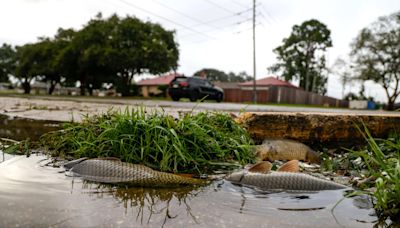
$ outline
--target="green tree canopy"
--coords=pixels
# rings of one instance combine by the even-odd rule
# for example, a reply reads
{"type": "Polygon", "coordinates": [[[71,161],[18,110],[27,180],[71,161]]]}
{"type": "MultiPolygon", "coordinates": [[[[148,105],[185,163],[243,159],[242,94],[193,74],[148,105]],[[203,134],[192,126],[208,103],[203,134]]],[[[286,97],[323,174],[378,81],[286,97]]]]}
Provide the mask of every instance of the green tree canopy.
{"type": "Polygon", "coordinates": [[[228,82],[228,75],[223,71],[211,68],[204,68],[194,73],[195,76],[201,76],[205,75],[208,80],[213,81],[228,82]]]}
{"type": "MultiPolygon", "coordinates": [[[[116,86],[123,95],[128,95],[131,87],[133,76],[145,73],[159,74],[176,69],[179,55],[178,46],[174,39],[174,31],[167,31],[158,24],[142,21],[134,17],[121,18],[115,15],[105,19],[99,13],[95,18],[90,20],[83,28],[77,31],[70,29],[59,29],[54,38],[41,38],[38,42],[18,47],[15,60],[16,65],[14,75],[21,80],[26,94],[30,92],[30,83],[34,78],[51,83],[49,94],[57,83],[63,82],[72,85],[79,80],[81,87],[81,94],[84,95],[87,89],[91,95],[93,90],[101,87],[105,83],[111,83],[116,86]]],[[[0,64],[7,62],[5,57],[1,54],[13,49],[4,45],[0,50],[0,64]]],[[[9,71],[4,65],[0,66],[4,75],[9,71]]]]}
{"type": "Polygon", "coordinates": [[[359,34],[351,45],[352,49],[351,54],[353,67],[355,74],[354,79],[364,81],[372,80],[373,81],[380,84],[385,90],[388,101],[388,109],[392,110],[395,102],[400,93],[400,19],[400,11],[387,16],[382,17],[368,27],[361,30],[359,34]]]}
{"type": "Polygon", "coordinates": [[[8,82],[9,80],[9,75],[13,73],[15,69],[16,61],[15,57],[16,53],[16,51],[11,45],[7,44],[3,44],[0,48],[0,82],[8,82]]]}
{"type": "Polygon", "coordinates": [[[123,95],[128,93],[129,86],[134,76],[144,73],[158,74],[177,69],[179,55],[178,46],[174,39],[174,31],[168,31],[164,29],[158,24],[147,22],[142,22],[138,19],[133,17],[128,17],[121,19],[115,15],[108,19],[113,26],[110,42],[111,48],[107,51],[107,55],[108,64],[114,68],[112,70],[115,74],[117,83],[123,95]]]}
{"type": "Polygon", "coordinates": [[[71,52],[72,61],[77,61],[73,65],[76,67],[75,72],[75,79],[80,81],[81,89],[81,95],[85,95],[85,89],[88,89],[90,95],[92,95],[93,90],[100,88],[103,83],[107,83],[112,81],[112,67],[108,62],[107,54],[111,51],[110,40],[112,37],[111,33],[114,26],[110,20],[104,20],[101,14],[98,14],[95,19],[90,20],[86,26],[85,26],[73,36],[71,44],[72,48],[71,52]]]}
{"type": "Polygon", "coordinates": [[[36,77],[40,81],[48,82],[50,86],[49,87],[48,94],[52,94],[55,88],[56,84],[61,82],[61,78],[62,74],[59,66],[57,60],[57,58],[60,52],[65,45],[65,44],[56,41],[49,38],[41,38],[39,42],[35,43],[33,46],[35,54],[34,53],[36,67],[31,70],[31,75],[36,77]]]}
{"type": "Polygon", "coordinates": [[[37,76],[37,72],[39,72],[41,67],[39,59],[40,59],[38,44],[29,44],[31,43],[21,46],[17,46],[16,49],[17,50],[16,55],[16,60],[17,64],[13,75],[21,82],[25,94],[29,94],[31,89],[31,81],[37,76]]]}
{"type": "Polygon", "coordinates": [[[300,87],[307,91],[311,91],[321,94],[326,94],[326,87],[328,70],[326,64],[325,52],[327,48],[332,47],[332,43],[330,35],[330,31],[325,24],[313,19],[302,23],[303,24],[293,26],[291,35],[287,38],[283,39],[283,44],[275,49],[273,50],[277,55],[278,63],[270,67],[269,69],[274,72],[281,72],[283,78],[288,81],[291,81],[295,79],[300,81],[300,87]]]}
{"type": "Polygon", "coordinates": [[[232,72],[229,72],[228,74],[223,71],[218,70],[213,68],[204,68],[194,73],[195,76],[202,76],[202,74],[205,74],[208,80],[212,81],[227,82],[241,82],[248,81],[252,79],[252,77],[247,74],[247,73],[243,71],[236,74],[232,72]]]}

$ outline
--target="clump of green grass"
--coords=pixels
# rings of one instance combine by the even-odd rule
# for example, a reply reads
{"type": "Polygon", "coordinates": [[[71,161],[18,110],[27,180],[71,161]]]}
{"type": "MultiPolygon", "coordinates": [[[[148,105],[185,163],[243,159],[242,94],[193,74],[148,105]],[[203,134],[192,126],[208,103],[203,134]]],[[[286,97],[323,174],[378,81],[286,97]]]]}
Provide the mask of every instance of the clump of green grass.
{"type": "Polygon", "coordinates": [[[175,172],[207,172],[214,165],[222,164],[237,165],[253,162],[254,156],[251,151],[252,141],[245,129],[235,123],[229,114],[204,112],[196,114],[187,114],[178,119],[164,113],[153,112],[148,114],[144,108],[139,109],[125,110],[125,112],[109,112],[105,114],[85,118],[82,123],[70,123],[65,125],[63,130],[48,133],[41,137],[41,142],[53,156],[80,158],[81,157],[116,157],[126,162],[140,163],[157,170],[175,172]]]}
{"type": "Polygon", "coordinates": [[[365,137],[368,142],[368,146],[365,150],[357,151],[351,151],[352,154],[361,157],[363,161],[363,163],[359,165],[366,167],[369,173],[366,175],[375,179],[375,183],[365,185],[364,188],[374,187],[375,191],[370,192],[374,200],[374,207],[379,217],[382,219],[390,218],[393,222],[400,222],[400,135],[393,135],[386,140],[374,140],[366,127],[364,126],[365,137]]]}

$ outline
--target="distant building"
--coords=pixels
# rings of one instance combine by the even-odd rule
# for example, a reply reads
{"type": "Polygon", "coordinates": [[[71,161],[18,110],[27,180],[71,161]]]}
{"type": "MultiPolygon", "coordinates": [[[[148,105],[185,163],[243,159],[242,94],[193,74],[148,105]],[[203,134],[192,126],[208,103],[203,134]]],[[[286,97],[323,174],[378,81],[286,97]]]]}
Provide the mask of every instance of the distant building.
{"type": "Polygon", "coordinates": [[[11,87],[12,89],[12,87],[11,83],[5,82],[0,82],[0,90],[9,90],[11,87]]]}
{"type": "MultiPolygon", "coordinates": [[[[295,88],[299,89],[299,87],[295,86],[292,84],[286,81],[278,79],[278,78],[270,76],[270,77],[263,78],[258,80],[256,80],[256,90],[268,90],[268,88],[273,87],[280,86],[284,87],[295,88]]],[[[239,86],[244,90],[253,90],[253,81],[247,81],[249,82],[239,83],[239,86]]]]}
{"type": "Polygon", "coordinates": [[[136,84],[139,86],[139,90],[142,95],[142,96],[146,97],[153,96],[158,96],[162,94],[164,92],[159,89],[159,86],[168,86],[171,82],[176,76],[182,76],[182,74],[180,74],[172,72],[155,78],[141,80],[136,84]]]}
{"type": "MultiPolygon", "coordinates": [[[[270,76],[271,77],[262,78],[256,81],[257,103],[271,103],[300,104],[317,105],[335,107],[348,107],[348,102],[306,91],[286,81],[270,76]]],[[[220,87],[224,90],[224,101],[242,103],[249,102],[247,103],[253,102],[253,81],[249,81],[242,83],[236,83],[236,85],[232,83],[227,83],[215,82],[214,84],[220,87]]]]}

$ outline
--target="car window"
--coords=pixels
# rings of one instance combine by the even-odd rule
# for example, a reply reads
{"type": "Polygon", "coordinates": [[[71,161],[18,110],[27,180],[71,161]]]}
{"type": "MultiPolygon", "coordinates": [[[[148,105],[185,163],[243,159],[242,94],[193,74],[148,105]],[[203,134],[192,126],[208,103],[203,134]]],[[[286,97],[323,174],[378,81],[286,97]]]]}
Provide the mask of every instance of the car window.
{"type": "Polygon", "coordinates": [[[177,77],[176,79],[175,77],[175,82],[183,82],[188,81],[188,79],[184,77],[177,77]]]}
{"type": "Polygon", "coordinates": [[[212,87],[212,85],[209,81],[205,81],[205,86],[212,87]]]}
{"type": "Polygon", "coordinates": [[[195,77],[191,78],[190,79],[190,83],[194,85],[203,85],[204,84],[202,80],[197,78],[193,78],[195,77]]]}
{"type": "Polygon", "coordinates": [[[201,79],[197,79],[199,85],[205,85],[205,81],[201,79]]]}

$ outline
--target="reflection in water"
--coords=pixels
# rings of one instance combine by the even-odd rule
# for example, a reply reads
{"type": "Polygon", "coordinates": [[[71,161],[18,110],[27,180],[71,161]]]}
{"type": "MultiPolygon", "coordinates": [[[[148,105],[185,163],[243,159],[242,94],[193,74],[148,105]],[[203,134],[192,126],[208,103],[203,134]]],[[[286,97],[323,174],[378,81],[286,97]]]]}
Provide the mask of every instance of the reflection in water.
{"type": "Polygon", "coordinates": [[[34,141],[38,140],[41,135],[47,132],[54,130],[60,130],[60,122],[54,121],[37,120],[13,117],[8,117],[10,116],[0,114],[0,138],[10,138],[16,140],[24,140],[28,138],[34,141]]]}
{"type": "Polygon", "coordinates": [[[324,223],[324,228],[349,227],[372,227],[377,217],[369,215],[373,210],[356,208],[353,198],[344,200],[335,208],[333,217],[331,211],[332,207],[343,197],[343,191],[324,191],[316,193],[292,193],[282,192],[268,193],[245,187],[232,185],[229,181],[221,180],[214,182],[208,186],[196,188],[191,187],[173,188],[131,188],[118,186],[104,185],[82,181],[81,179],[69,177],[60,172],[63,168],[55,168],[51,165],[46,165],[46,157],[33,155],[28,158],[24,156],[17,156],[0,164],[0,205],[8,205],[0,208],[0,227],[46,227],[50,226],[71,227],[187,227],[197,226],[206,227],[308,227],[319,227],[324,223]],[[319,210],[300,210],[298,209],[317,208],[319,210]],[[340,222],[335,223],[335,218],[340,222]]]}
{"type": "Polygon", "coordinates": [[[177,218],[179,214],[174,212],[176,205],[184,206],[187,213],[193,220],[197,224],[196,218],[193,214],[191,208],[188,203],[189,200],[197,195],[201,191],[200,187],[186,186],[178,188],[153,188],[116,186],[105,184],[100,184],[87,181],[83,181],[82,188],[84,192],[92,196],[95,196],[100,199],[106,196],[106,197],[111,196],[123,203],[126,214],[129,208],[135,208],[137,211],[136,220],[140,220],[140,224],[143,224],[145,218],[147,224],[149,224],[153,215],[159,215],[164,214],[164,221],[161,226],[164,226],[168,220],[177,218]],[[169,206],[172,202],[173,207],[169,206]]]}

